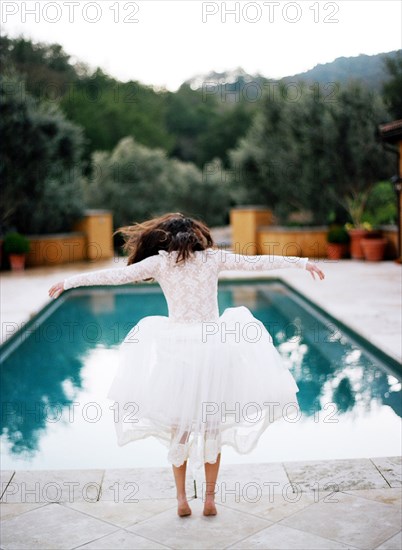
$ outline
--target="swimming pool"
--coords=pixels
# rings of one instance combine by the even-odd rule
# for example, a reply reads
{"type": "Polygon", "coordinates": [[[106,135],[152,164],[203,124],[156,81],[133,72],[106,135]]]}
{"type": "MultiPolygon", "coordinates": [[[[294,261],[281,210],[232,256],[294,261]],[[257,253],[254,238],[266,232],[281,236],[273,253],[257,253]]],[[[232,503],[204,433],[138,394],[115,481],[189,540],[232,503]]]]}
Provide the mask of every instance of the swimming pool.
{"type": "MultiPolygon", "coordinates": [[[[1,394],[2,412],[1,459],[2,469],[118,468],[148,466],[167,466],[167,450],[153,437],[120,447],[116,444],[112,404],[105,396],[116,370],[118,346],[133,325],[145,315],[167,315],[167,305],[159,287],[153,283],[110,287],[83,287],[69,291],[47,306],[19,333],[1,347],[1,394]]],[[[402,393],[400,365],[380,352],[328,316],[280,280],[219,281],[219,309],[244,304],[264,323],[301,389],[297,394],[301,409],[300,417],[280,420],[268,428],[251,454],[241,456],[227,446],[222,450],[225,463],[242,463],[400,455],[401,446],[402,393]]]]}

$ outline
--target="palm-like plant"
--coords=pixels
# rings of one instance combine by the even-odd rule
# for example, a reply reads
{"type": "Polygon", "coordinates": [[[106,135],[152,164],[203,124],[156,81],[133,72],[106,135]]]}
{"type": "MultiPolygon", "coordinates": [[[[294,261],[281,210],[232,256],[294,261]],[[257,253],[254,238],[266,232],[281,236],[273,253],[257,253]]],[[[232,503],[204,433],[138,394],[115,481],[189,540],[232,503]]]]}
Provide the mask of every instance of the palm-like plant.
{"type": "Polygon", "coordinates": [[[339,201],[348,213],[352,222],[344,225],[347,230],[354,229],[362,229],[371,230],[371,224],[363,220],[364,215],[368,199],[371,191],[371,186],[363,190],[351,190],[349,194],[339,201]]]}

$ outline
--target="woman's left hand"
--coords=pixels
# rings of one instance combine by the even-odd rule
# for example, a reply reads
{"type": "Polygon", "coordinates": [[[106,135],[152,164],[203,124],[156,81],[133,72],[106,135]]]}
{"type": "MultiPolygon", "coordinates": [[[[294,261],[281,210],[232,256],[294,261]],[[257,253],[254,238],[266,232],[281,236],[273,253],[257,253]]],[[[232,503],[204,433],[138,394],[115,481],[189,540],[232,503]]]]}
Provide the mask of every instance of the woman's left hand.
{"type": "Polygon", "coordinates": [[[307,262],[306,266],[306,270],[308,270],[311,274],[314,280],[315,278],[315,274],[316,272],[320,280],[324,279],[326,277],[325,276],[324,272],[311,262],[307,262]]]}
{"type": "Polygon", "coordinates": [[[52,298],[57,298],[64,290],[64,282],[62,281],[53,285],[49,290],[49,296],[52,298]]]}

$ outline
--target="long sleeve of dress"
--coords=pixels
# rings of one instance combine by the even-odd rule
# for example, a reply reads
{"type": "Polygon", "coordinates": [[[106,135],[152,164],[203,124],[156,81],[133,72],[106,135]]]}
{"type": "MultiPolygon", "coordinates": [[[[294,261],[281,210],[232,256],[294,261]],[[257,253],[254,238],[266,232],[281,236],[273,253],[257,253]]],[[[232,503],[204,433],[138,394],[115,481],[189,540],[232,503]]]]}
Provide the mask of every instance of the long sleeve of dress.
{"type": "Polygon", "coordinates": [[[268,255],[244,255],[233,253],[224,250],[220,250],[216,252],[218,255],[219,271],[230,270],[261,271],[286,268],[294,268],[305,269],[308,261],[307,257],[288,256],[268,255]]]}
{"type": "Polygon", "coordinates": [[[98,270],[79,274],[68,277],[64,280],[64,290],[81,286],[102,285],[120,285],[143,280],[149,278],[156,278],[158,274],[160,261],[160,255],[146,258],[139,262],[124,267],[98,270]]]}

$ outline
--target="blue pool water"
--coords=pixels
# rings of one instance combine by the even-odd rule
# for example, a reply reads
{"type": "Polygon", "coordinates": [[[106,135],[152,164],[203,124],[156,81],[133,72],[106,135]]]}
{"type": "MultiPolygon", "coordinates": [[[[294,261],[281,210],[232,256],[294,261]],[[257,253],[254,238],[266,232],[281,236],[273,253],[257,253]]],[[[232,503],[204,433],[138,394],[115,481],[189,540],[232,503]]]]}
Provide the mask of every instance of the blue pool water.
{"type": "MultiPolygon", "coordinates": [[[[167,315],[166,301],[158,286],[146,285],[82,288],[66,292],[41,312],[23,332],[2,346],[1,387],[2,414],[1,465],[4,469],[112,468],[168,465],[166,448],[152,437],[120,447],[116,443],[111,402],[105,396],[116,371],[118,346],[133,325],[146,315],[167,315]]],[[[370,347],[366,347],[350,333],[279,281],[265,282],[227,282],[219,285],[219,303],[221,311],[229,306],[245,305],[263,322],[271,334],[275,345],[289,367],[300,389],[297,395],[302,413],[298,421],[280,420],[268,428],[251,454],[241,456],[229,447],[223,448],[224,463],[241,463],[399,455],[401,450],[401,426],[402,406],[401,373],[396,364],[370,347]]]]}

